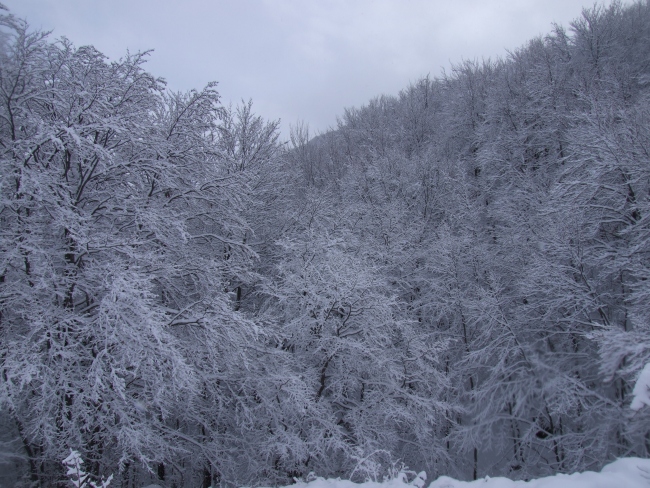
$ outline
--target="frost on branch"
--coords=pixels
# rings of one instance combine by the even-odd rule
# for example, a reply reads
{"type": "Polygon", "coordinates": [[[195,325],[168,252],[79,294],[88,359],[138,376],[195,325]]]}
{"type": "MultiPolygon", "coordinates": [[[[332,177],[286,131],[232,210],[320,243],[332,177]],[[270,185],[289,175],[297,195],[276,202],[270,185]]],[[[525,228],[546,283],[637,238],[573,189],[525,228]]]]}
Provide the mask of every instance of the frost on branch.
{"type": "Polygon", "coordinates": [[[100,484],[89,479],[90,475],[84,471],[83,465],[84,463],[80,456],[79,452],[71,449],[70,455],[63,460],[62,462],[67,469],[66,474],[75,488],[89,487],[98,488],[105,488],[109,486],[113,477],[112,473],[105,481],[102,477],[100,484]]]}

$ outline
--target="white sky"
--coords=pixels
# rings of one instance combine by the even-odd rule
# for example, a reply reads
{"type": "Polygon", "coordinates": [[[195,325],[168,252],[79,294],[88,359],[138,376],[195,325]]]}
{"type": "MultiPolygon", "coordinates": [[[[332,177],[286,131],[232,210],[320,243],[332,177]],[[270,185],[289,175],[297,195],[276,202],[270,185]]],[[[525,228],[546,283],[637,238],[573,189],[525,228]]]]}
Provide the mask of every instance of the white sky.
{"type": "Polygon", "coordinates": [[[583,6],[593,6],[592,0],[1,0],[17,17],[26,18],[33,28],[53,31],[53,37],[66,36],[77,45],[91,44],[111,58],[118,59],[128,49],[132,51],[155,49],[146,67],[153,75],[164,77],[173,90],[201,89],[208,81],[217,80],[224,104],[252,98],[255,112],[268,119],[281,119],[283,135],[298,120],[306,120],[313,132],[334,126],[344,107],[360,106],[379,94],[396,94],[410,83],[428,74],[434,77],[463,59],[495,58],[523,45],[527,40],[550,31],[553,21],[568,27],[570,21],[580,15],[583,6]]]}

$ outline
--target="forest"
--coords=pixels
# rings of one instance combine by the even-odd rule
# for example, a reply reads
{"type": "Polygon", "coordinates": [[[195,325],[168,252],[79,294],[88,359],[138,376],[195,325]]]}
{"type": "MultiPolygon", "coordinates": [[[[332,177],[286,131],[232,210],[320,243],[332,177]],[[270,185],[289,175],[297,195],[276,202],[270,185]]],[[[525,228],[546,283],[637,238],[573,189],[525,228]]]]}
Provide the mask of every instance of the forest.
{"type": "Polygon", "coordinates": [[[568,26],[560,26],[495,60],[462,61],[438,77],[423,77],[394,96],[380,95],[361,107],[342,110],[337,127],[311,138],[307,122],[292,126],[290,141],[282,142],[278,123],[256,115],[252,102],[223,106],[215,83],[187,92],[174,92],[146,69],[147,52],[110,60],[91,46],[76,47],[64,38],[55,40],[6,12],[0,18],[0,475],[1,486],[67,486],[63,460],[76,450],[94,481],[113,475],[112,487],[279,486],[316,475],[360,481],[390,476],[405,468],[469,480],[489,475],[523,479],[599,468],[621,456],[650,457],[650,408],[630,409],[632,387],[650,355],[650,0],[592,6],[568,26]]]}

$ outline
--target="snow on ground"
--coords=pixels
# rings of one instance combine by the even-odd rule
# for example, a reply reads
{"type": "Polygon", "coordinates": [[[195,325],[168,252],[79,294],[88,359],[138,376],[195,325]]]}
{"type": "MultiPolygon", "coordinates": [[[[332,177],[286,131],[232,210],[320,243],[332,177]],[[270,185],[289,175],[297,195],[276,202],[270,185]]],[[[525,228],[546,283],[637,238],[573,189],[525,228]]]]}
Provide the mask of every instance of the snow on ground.
{"type": "MultiPolygon", "coordinates": [[[[646,488],[650,487],[650,459],[630,458],[622,458],[604,467],[600,473],[589,471],[567,475],[561,474],[529,481],[515,481],[500,477],[492,478],[488,477],[469,482],[458,481],[445,476],[439,478],[431,483],[428,488],[646,488]]],[[[367,482],[359,484],[350,481],[319,478],[309,482],[300,482],[290,488],[420,488],[426,485],[420,476],[411,483],[406,482],[404,477],[398,478],[384,482],[367,482]]]]}

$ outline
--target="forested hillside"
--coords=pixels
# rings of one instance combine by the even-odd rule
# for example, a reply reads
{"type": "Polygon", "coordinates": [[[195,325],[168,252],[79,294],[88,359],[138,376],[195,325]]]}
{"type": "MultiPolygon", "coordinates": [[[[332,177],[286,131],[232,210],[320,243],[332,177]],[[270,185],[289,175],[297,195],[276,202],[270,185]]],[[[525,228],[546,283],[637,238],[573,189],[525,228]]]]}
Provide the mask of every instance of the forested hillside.
{"type": "Polygon", "coordinates": [[[649,408],[629,409],[633,384],[650,354],[650,0],[623,7],[618,3],[586,9],[581,18],[493,61],[462,61],[444,76],[422,78],[395,96],[379,96],[363,107],[344,110],[337,128],[311,139],[306,123],[293,127],[290,145],[279,142],[279,123],[258,118],[251,103],[222,107],[215,83],[188,93],[174,93],[145,69],[146,52],[110,61],[94,48],[51,38],[10,15],[1,16],[0,69],[0,460],[6,486],[55,486],[66,478],[61,461],[77,449],[92,477],[115,475],[111,486],[138,487],[154,481],[165,486],[276,485],[315,475],[363,480],[396,473],[404,463],[413,470],[465,479],[502,475],[520,479],[599,468],[619,456],[650,456],[649,408]]]}

